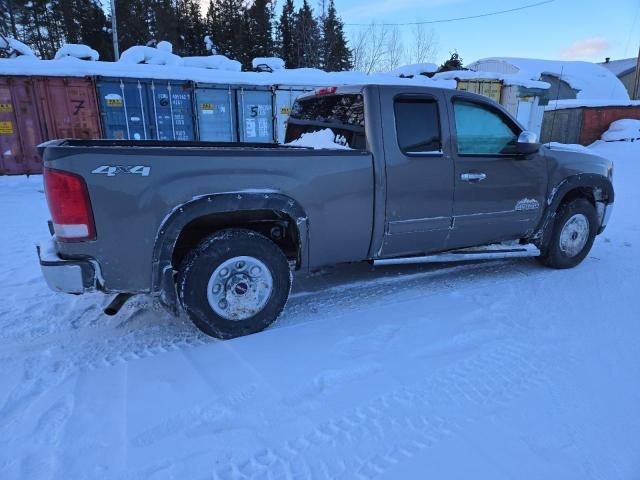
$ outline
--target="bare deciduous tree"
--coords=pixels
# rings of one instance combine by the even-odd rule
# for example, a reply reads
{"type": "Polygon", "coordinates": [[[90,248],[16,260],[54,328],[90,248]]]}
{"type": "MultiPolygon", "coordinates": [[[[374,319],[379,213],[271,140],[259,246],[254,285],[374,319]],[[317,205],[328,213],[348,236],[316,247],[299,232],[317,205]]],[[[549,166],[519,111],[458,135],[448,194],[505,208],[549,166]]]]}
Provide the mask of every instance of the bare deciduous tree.
{"type": "Polygon", "coordinates": [[[353,34],[349,42],[352,49],[354,70],[369,73],[379,72],[392,70],[402,64],[411,63],[424,63],[430,61],[434,61],[438,50],[438,39],[434,30],[426,28],[422,25],[416,25],[403,41],[401,33],[397,27],[374,23],[371,24],[353,34]]]}

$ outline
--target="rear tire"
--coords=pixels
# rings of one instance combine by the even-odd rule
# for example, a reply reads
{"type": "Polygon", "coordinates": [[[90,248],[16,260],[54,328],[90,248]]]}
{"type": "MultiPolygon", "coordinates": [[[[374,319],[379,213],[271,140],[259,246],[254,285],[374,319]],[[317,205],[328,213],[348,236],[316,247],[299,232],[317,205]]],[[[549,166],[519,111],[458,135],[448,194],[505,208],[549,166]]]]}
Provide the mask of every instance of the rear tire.
{"type": "Polygon", "coordinates": [[[558,210],[548,244],[542,251],[539,261],[546,266],[559,269],[572,268],[582,262],[592,247],[598,227],[598,220],[595,208],[589,201],[583,198],[578,198],[560,206],[558,210]]]}
{"type": "Polygon", "coordinates": [[[234,229],[219,232],[207,238],[186,256],[180,267],[177,280],[178,296],[183,307],[196,326],[206,334],[221,339],[229,339],[262,331],[274,322],[284,308],[291,286],[291,274],[286,257],[276,244],[261,234],[248,230],[234,229]]]}

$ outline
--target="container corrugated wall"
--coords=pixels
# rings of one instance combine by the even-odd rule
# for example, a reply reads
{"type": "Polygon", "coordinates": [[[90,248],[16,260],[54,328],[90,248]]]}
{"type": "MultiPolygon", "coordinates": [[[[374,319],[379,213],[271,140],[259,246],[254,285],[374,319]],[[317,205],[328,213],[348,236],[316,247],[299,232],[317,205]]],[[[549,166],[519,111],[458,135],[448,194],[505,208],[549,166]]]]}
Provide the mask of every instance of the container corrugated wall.
{"type": "Polygon", "coordinates": [[[190,82],[161,80],[101,78],[97,81],[98,99],[102,121],[104,138],[138,140],[154,139],[167,140],[195,140],[192,104],[192,90],[190,82]]]}
{"type": "Polygon", "coordinates": [[[29,77],[0,77],[0,174],[23,174],[40,173],[42,169],[41,161],[37,153],[36,146],[44,140],[44,134],[40,113],[38,109],[33,79],[29,77]]]}
{"type": "Polygon", "coordinates": [[[98,108],[95,93],[95,86],[92,78],[66,77],[43,77],[36,80],[35,87],[39,102],[43,115],[45,136],[46,140],[64,138],[87,139],[97,139],[101,137],[98,108]]]}
{"type": "Polygon", "coordinates": [[[302,95],[314,91],[314,87],[284,86],[277,86],[275,92],[276,126],[276,139],[277,143],[283,143],[285,138],[286,123],[291,112],[291,109],[296,99],[302,95]]]}
{"type": "Polygon", "coordinates": [[[234,142],[238,140],[236,125],[236,111],[235,92],[230,86],[198,83],[195,87],[195,99],[196,121],[198,126],[199,140],[204,141],[227,142],[234,142]]]}
{"type": "Polygon", "coordinates": [[[579,143],[582,126],[583,113],[581,109],[577,108],[575,109],[562,109],[547,111],[544,112],[541,131],[541,143],[556,142],[574,144],[579,143]]]}
{"type": "Polygon", "coordinates": [[[274,130],[273,99],[273,92],[271,88],[265,87],[239,87],[236,92],[236,99],[237,103],[239,140],[242,142],[261,143],[275,143],[274,130]]]}

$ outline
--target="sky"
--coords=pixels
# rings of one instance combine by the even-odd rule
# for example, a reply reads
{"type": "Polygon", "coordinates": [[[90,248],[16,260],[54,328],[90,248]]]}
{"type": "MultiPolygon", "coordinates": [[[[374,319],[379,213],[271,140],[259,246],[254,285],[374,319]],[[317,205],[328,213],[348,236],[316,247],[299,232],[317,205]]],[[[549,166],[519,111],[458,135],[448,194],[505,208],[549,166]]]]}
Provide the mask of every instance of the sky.
{"type": "MultiPolygon", "coordinates": [[[[594,61],[604,61],[605,57],[616,59],[637,56],[640,43],[640,0],[555,0],[550,3],[510,13],[475,19],[429,25],[435,32],[439,46],[436,61],[441,62],[449,56],[449,52],[456,50],[467,64],[484,57],[503,56],[594,61]]],[[[347,34],[352,34],[362,27],[347,24],[354,23],[401,23],[427,21],[482,14],[518,7],[539,2],[544,0],[484,0],[480,2],[476,0],[335,0],[338,11],[346,25],[347,34]]],[[[411,42],[411,26],[399,27],[405,46],[411,42]]],[[[315,9],[319,9],[319,0],[309,0],[315,9]]],[[[277,8],[277,16],[280,12],[281,0],[277,8]]],[[[296,0],[296,5],[301,4],[303,0],[296,0]]]]}

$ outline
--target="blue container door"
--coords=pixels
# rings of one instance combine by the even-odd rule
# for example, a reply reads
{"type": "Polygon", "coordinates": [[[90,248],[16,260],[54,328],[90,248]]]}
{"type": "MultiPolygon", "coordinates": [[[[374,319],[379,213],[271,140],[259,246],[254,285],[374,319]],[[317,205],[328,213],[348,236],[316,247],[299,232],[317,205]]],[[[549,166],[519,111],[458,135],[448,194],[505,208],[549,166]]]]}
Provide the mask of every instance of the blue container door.
{"type": "Polygon", "coordinates": [[[199,139],[202,141],[233,142],[237,140],[235,124],[235,103],[233,100],[233,91],[229,88],[221,88],[200,86],[195,90],[197,118],[199,130],[199,139]]]}
{"type": "Polygon", "coordinates": [[[148,104],[146,87],[142,82],[135,80],[104,79],[98,81],[97,85],[99,106],[102,119],[104,138],[111,139],[145,140],[151,138],[150,135],[146,108],[148,104]]]}
{"type": "Polygon", "coordinates": [[[242,88],[237,91],[237,99],[239,118],[240,142],[274,143],[274,139],[273,94],[271,90],[245,89],[242,88]]]}
{"type": "Polygon", "coordinates": [[[195,139],[193,118],[192,99],[192,91],[188,82],[183,82],[156,80],[152,80],[148,82],[149,102],[149,119],[151,138],[161,140],[168,140],[189,141],[195,139]]]}

